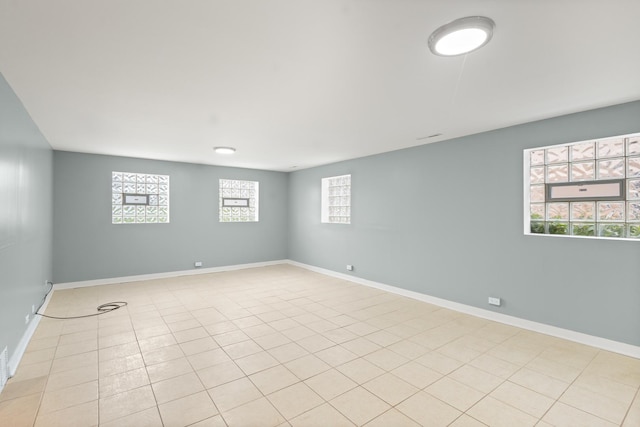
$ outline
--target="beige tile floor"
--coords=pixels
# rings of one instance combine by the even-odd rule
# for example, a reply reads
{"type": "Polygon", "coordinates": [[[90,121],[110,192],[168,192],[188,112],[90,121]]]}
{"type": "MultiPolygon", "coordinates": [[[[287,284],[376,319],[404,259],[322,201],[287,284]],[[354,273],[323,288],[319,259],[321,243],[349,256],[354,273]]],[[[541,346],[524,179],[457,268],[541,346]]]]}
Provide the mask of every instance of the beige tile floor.
{"type": "Polygon", "coordinates": [[[0,425],[5,426],[324,426],[555,426],[640,426],[640,360],[532,332],[488,321],[287,265],[281,265],[230,272],[58,291],[54,293],[46,312],[51,315],[65,316],[89,313],[100,303],[127,300],[128,307],[102,316],[75,320],[42,319],[17,371],[0,395],[0,425]]]}

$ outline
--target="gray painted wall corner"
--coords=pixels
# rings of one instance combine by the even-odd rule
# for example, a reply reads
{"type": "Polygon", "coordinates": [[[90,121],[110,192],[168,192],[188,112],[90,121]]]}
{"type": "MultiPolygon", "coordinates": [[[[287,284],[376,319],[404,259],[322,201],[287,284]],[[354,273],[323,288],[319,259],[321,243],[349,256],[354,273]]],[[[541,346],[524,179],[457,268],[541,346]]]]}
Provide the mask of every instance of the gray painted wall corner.
{"type": "Polygon", "coordinates": [[[288,177],[286,173],[151,160],[56,151],[54,155],[54,277],[57,282],[69,282],[194,269],[194,262],[201,261],[204,268],[278,260],[287,258],[288,177]],[[170,224],[145,224],[115,225],[111,223],[111,176],[114,171],[170,175],[170,224]],[[260,221],[255,223],[220,223],[218,219],[218,183],[220,178],[260,181],[260,221]]]}
{"type": "Polygon", "coordinates": [[[346,264],[353,264],[358,277],[529,320],[634,345],[640,345],[640,262],[640,242],[525,236],[523,232],[523,149],[639,132],[640,101],[615,106],[521,125],[456,139],[294,172],[290,176],[290,258],[295,261],[344,273],[346,264]],[[320,224],[320,178],[352,173],[352,225],[320,224]],[[504,305],[498,308],[487,305],[488,296],[502,297],[504,305]]]}
{"type": "Polygon", "coordinates": [[[47,290],[46,281],[52,279],[52,204],[53,172],[52,149],[2,75],[0,75],[0,322],[0,352],[6,345],[12,359],[26,330],[25,315],[32,319],[32,306],[39,307],[47,290]]]}

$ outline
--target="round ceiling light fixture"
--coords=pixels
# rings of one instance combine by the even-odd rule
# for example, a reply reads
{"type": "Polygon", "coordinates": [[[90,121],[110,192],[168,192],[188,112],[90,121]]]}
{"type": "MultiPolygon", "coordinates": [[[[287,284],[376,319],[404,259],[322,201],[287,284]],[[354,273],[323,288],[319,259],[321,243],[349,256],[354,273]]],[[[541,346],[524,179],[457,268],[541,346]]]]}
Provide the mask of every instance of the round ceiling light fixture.
{"type": "Polygon", "coordinates": [[[214,149],[215,153],[219,154],[228,155],[235,153],[236,149],[232,147],[225,147],[219,146],[221,147],[214,147],[214,149]]]}
{"type": "Polygon", "coordinates": [[[485,45],[491,40],[495,24],[493,20],[489,18],[481,16],[470,16],[455,20],[436,29],[430,36],[428,41],[428,45],[430,49],[434,54],[442,56],[453,56],[465,54],[475,50],[485,45]]]}

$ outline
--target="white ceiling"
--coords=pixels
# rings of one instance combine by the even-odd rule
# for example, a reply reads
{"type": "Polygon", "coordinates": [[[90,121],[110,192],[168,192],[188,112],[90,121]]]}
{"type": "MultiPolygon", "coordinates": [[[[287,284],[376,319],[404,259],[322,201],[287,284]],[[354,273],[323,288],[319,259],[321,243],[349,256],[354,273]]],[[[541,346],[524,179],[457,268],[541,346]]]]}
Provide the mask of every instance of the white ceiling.
{"type": "Polygon", "coordinates": [[[409,147],[555,116],[640,99],[640,0],[0,0],[0,70],[54,149],[125,156],[287,171],[409,147]],[[487,46],[467,56],[448,58],[431,55],[426,42],[431,32],[444,23],[467,15],[486,15],[496,22],[494,37],[487,46]],[[227,158],[213,153],[212,146],[237,147],[237,154],[227,158]],[[426,140],[419,138],[438,133],[444,135],[426,140]]]}

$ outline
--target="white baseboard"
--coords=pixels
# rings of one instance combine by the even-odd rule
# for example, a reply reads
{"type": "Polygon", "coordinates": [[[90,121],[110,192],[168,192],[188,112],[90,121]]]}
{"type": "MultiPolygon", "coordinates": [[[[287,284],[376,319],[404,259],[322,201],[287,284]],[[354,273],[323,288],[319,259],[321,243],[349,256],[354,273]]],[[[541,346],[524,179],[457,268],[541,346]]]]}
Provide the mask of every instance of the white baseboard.
{"type": "MultiPolygon", "coordinates": [[[[150,274],[113,278],[55,284],[52,289],[48,294],[39,310],[40,312],[44,312],[55,290],[76,288],[119,283],[132,282],[164,278],[203,274],[252,268],[283,264],[287,263],[287,260],[279,260],[275,261],[263,262],[208,268],[200,268],[192,270],[150,274]]],[[[8,364],[9,378],[15,375],[17,368],[38,325],[42,316],[35,315],[28,324],[28,326],[16,348],[10,356],[8,364]]]]}
{"type": "Polygon", "coordinates": [[[275,265],[288,263],[288,259],[272,261],[242,264],[216,267],[177,271],[120,277],[101,279],[83,281],[60,283],[54,284],[54,290],[67,289],[122,283],[142,281],[166,278],[222,272],[275,265]]]}
{"type": "MultiPolygon", "coordinates": [[[[18,366],[26,350],[31,339],[37,328],[41,319],[40,315],[34,315],[28,325],[16,348],[12,353],[9,359],[8,365],[10,378],[15,375],[18,366]]],[[[40,309],[42,313],[46,308],[52,295],[52,291],[47,294],[47,295],[40,309]]]]}
{"type": "MultiPolygon", "coordinates": [[[[283,264],[288,264],[296,266],[312,271],[392,293],[489,320],[560,338],[640,359],[640,346],[636,346],[545,324],[443,299],[381,283],[286,259],[281,260],[207,268],[113,278],[54,284],[54,290],[139,281],[221,272],[283,264]]],[[[33,335],[33,330],[29,336],[33,335]]]]}
{"type": "Polygon", "coordinates": [[[289,264],[327,275],[389,292],[449,309],[489,320],[556,337],[602,349],[640,359],[640,346],[636,346],[549,325],[499,313],[467,305],[388,285],[314,266],[288,260],[289,264]]]}

